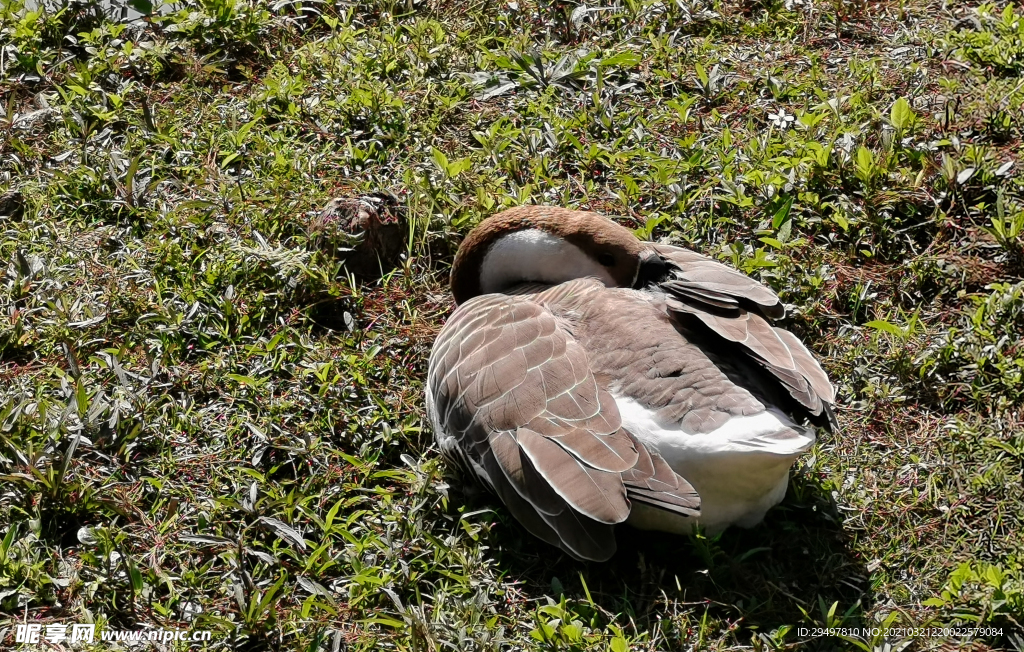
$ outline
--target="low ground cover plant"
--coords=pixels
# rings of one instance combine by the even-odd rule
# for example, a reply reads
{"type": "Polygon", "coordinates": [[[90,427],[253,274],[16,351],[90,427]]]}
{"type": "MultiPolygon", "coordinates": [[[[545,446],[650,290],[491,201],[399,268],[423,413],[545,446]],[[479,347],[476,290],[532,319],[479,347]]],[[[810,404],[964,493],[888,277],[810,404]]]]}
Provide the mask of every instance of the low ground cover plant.
{"type": "Polygon", "coordinates": [[[17,624],[89,622],[112,629],[190,628],[214,633],[192,649],[417,650],[1024,649],[1024,427],[1024,181],[1022,163],[1024,12],[1015,3],[867,2],[840,0],[630,0],[589,3],[477,0],[316,1],[190,0],[175,3],[0,0],[0,580],[0,641],[14,648],[17,624]],[[692,539],[622,531],[618,555],[605,565],[573,562],[533,539],[493,500],[450,476],[433,446],[421,399],[429,347],[452,306],[446,274],[460,237],[487,214],[523,203],[550,203],[614,214],[644,238],[667,239],[723,260],[771,286],[789,306],[787,325],[818,353],[838,388],[840,432],[823,438],[795,472],[786,500],[757,528],[692,539]],[[396,197],[409,224],[403,260],[379,280],[349,276],[341,249],[321,247],[308,226],[331,199],[383,192],[396,197]]]}

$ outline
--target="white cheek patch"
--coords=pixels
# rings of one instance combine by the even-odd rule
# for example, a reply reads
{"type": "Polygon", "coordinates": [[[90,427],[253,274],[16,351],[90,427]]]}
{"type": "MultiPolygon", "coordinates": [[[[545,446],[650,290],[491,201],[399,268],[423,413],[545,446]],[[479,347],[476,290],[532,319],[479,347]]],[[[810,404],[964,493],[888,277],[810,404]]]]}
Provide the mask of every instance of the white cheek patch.
{"type": "Polygon", "coordinates": [[[609,288],[617,285],[607,269],[576,246],[559,237],[538,229],[526,229],[503,236],[494,242],[488,250],[481,264],[480,277],[482,293],[496,293],[521,283],[536,282],[554,285],[575,279],[590,276],[598,277],[609,288]]]}

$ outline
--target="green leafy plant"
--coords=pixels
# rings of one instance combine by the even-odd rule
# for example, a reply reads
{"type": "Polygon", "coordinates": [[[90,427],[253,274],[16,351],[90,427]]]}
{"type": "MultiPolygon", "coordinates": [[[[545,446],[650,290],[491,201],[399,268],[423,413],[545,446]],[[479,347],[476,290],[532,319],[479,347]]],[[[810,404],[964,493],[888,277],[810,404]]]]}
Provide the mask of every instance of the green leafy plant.
{"type": "Polygon", "coordinates": [[[907,131],[913,127],[917,119],[917,117],[906,98],[900,97],[893,104],[890,109],[889,119],[892,127],[896,130],[897,138],[902,138],[907,131]]]}
{"type": "MultiPolygon", "coordinates": [[[[858,3],[631,1],[606,3],[186,0],[172,4],[133,2],[147,17],[122,22],[119,3],[0,1],[0,481],[0,614],[5,650],[21,622],[67,622],[87,612],[99,627],[158,628],[175,623],[216,632],[209,649],[395,650],[691,650],[827,648],[898,649],[908,642],[867,636],[808,641],[799,626],[950,623],[960,614],[1013,629],[1022,517],[1020,410],[1024,373],[1019,208],[1019,8],[1005,3],[950,13],[922,2],[867,10],[858,3]],[[470,487],[440,460],[423,409],[423,378],[432,339],[452,309],[447,275],[458,244],[473,225],[501,209],[533,202],[602,211],[646,239],[684,246],[732,265],[771,287],[786,307],[786,325],[810,345],[836,387],[840,434],[820,435],[763,526],[689,538],[620,529],[618,554],[607,564],[580,564],[528,536],[493,498],[470,487]],[[398,262],[378,279],[350,276],[345,254],[362,236],[345,233],[323,248],[312,226],[336,200],[388,196],[409,220],[398,262]],[[970,574],[944,588],[949,559],[971,562],[970,574]],[[942,596],[949,603],[921,605],[916,596],[942,596]]],[[[1014,638],[946,636],[927,644],[945,648],[1007,649],[1014,638]]]]}
{"type": "Polygon", "coordinates": [[[1024,209],[1009,212],[1008,214],[1004,193],[998,192],[995,204],[995,215],[991,216],[991,227],[986,229],[1006,251],[1019,260],[1024,256],[1024,209]]]}
{"type": "Polygon", "coordinates": [[[700,94],[707,100],[714,100],[726,87],[730,80],[729,75],[721,70],[719,64],[715,64],[709,71],[700,63],[695,63],[695,72],[694,85],[700,94]]]}
{"type": "Polygon", "coordinates": [[[952,617],[960,621],[977,625],[1009,623],[1018,628],[1024,620],[1024,585],[1021,581],[1019,569],[1008,571],[1000,565],[981,562],[963,562],[950,574],[940,595],[926,600],[925,605],[950,609],[952,617]]]}

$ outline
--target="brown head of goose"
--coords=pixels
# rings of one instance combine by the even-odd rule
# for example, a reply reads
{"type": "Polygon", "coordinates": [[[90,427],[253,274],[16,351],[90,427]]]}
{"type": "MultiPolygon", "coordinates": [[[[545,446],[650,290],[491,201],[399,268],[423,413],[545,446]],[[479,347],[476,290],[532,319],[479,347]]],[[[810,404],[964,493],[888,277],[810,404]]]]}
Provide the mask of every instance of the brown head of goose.
{"type": "Polygon", "coordinates": [[[551,207],[529,206],[507,210],[483,221],[462,243],[453,264],[451,286],[458,308],[440,332],[429,358],[427,412],[443,455],[495,492],[519,521],[534,534],[580,559],[607,560],[615,551],[614,525],[625,521],[639,528],[689,533],[698,522],[711,534],[732,525],[753,526],[785,495],[790,465],[816,441],[812,424],[833,428],[834,391],[824,371],[796,336],[769,323],[785,313],[773,291],[723,264],[683,248],[640,241],[629,231],[599,214],[551,207]]]}

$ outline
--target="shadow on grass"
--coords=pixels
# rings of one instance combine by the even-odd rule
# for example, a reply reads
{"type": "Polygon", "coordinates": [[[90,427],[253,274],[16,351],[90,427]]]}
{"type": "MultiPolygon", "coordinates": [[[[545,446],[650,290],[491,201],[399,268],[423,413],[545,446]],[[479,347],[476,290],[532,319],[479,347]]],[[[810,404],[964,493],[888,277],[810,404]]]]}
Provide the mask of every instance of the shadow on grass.
{"type": "MultiPolygon", "coordinates": [[[[736,638],[745,643],[758,632],[768,635],[780,627],[824,625],[828,609],[837,602],[836,617],[854,608],[843,624],[852,627],[873,604],[868,570],[852,551],[851,538],[841,527],[842,517],[830,494],[813,478],[801,473],[793,476],[785,502],[770,511],[763,523],[751,529],[732,528],[716,538],[695,539],[622,527],[618,533],[618,553],[607,563],[580,563],[533,538],[508,516],[490,532],[493,546],[502,548],[498,563],[511,577],[523,582],[524,593],[544,604],[543,595],[558,600],[560,587],[569,600],[587,601],[581,576],[595,605],[609,616],[619,615],[618,624],[631,619],[639,631],[649,631],[659,620],[665,639],[657,644],[673,649],[688,647],[695,630],[704,618],[737,627],[736,638]]],[[[798,632],[792,630],[785,640],[792,643],[798,632]]]]}

